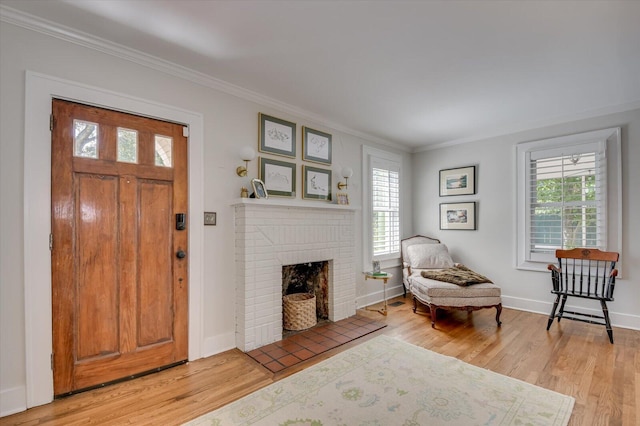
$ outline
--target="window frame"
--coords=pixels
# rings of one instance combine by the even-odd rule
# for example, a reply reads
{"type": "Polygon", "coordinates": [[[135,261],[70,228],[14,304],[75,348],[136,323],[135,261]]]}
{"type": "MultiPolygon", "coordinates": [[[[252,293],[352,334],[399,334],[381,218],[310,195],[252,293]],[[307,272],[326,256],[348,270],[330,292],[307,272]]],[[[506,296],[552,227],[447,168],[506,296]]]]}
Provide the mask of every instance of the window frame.
{"type": "Polygon", "coordinates": [[[402,161],[401,155],[363,145],[362,150],[362,171],[362,181],[363,229],[363,270],[371,270],[372,266],[372,261],[376,260],[381,262],[381,269],[389,268],[401,265],[400,243],[397,252],[376,256],[373,255],[373,232],[372,173],[373,166],[375,161],[387,163],[397,167],[399,183],[398,182],[399,192],[398,197],[399,201],[398,216],[398,234],[401,239],[403,226],[402,191],[403,184],[402,161]]]}
{"type": "Polygon", "coordinates": [[[530,250],[531,211],[530,207],[531,191],[529,168],[529,160],[532,153],[537,154],[543,152],[553,155],[569,148],[584,152],[588,147],[604,144],[604,156],[606,172],[604,187],[604,205],[605,209],[602,214],[606,224],[606,239],[602,242],[606,250],[620,252],[622,245],[622,213],[621,202],[622,198],[621,145],[621,129],[618,127],[520,143],[515,146],[517,178],[516,188],[516,269],[547,271],[546,265],[557,262],[554,253],[543,254],[537,253],[533,254],[530,250]]]}

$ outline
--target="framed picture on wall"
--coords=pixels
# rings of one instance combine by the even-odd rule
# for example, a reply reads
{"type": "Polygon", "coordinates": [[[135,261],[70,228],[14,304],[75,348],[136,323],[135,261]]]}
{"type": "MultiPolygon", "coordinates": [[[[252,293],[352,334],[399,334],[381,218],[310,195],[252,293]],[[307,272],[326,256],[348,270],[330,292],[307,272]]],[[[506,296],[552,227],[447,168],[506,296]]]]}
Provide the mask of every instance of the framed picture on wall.
{"type": "Polygon", "coordinates": [[[440,170],[440,178],[439,176],[440,189],[439,196],[469,195],[476,194],[475,170],[475,166],[468,166],[470,167],[457,168],[440,170]]]}
{"type": "Polygon", "coordinates": [[[259,116],[259,151],[279,155],[295,158],[296,154],[296,124],[291,122],[260,113],[259,116]]]}
{"type": "Polygon", "coordinates": [[[303,165],[303,198],[307,199],[326,200],[331,200],[331,170],[324,169],[303,165]]]}
{"type": "Polygon", "coordinates": [[[440,230],[476,230],[476,202],[467,202],[463,203],[440,203],[440,230]]]}
{"type": "Polygon", "coordinates": [[[259,162],[260,179],[264,182],[265,186],[268,191],[270,196],[274,196],[295,197],[296,183],[296,164],[277,160],[260,157],[259,162]]]}
{"type": "Polygon", "coordinates": [[[303,160],[327,164],[330,165],[332,161],[332,135],[327,133],[312,129],[303,126],[303,160]]]}

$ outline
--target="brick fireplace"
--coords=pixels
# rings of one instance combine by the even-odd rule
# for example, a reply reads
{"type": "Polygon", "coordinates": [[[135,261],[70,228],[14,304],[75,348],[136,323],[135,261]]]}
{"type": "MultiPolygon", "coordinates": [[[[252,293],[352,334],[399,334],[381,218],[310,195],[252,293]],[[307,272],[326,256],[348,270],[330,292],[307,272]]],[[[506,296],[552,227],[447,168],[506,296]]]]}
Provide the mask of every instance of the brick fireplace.
{"type": "Polygon", "coordinates": [[[282,339],[282,266],[309,262],[329,261],[329,320],[336,321],[355,315],[355,210],[346,206],[281,199],[241,199],[235,203],[236,315],[236,346],[246,352],[282,339]]]}

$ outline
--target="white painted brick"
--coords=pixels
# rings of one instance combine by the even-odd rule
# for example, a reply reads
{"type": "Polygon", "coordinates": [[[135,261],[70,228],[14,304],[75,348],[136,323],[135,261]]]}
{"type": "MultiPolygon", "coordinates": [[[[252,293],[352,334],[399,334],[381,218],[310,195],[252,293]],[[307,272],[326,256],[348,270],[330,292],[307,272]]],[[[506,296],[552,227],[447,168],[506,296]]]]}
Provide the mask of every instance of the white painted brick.
{"type": "Polygon", "coordinates": [[[235,249],[236,261],[237,346],[243,350],[249,350],[282,339],[282,265],[287,265],[328,260],[330,264],[329,291],[330,303],[330,316],[333,320],[345,318],[355,311],[354,211],[333,211],[329,209],[312,209],[292,207],[245,205],[238,205],[236,209],[236,245],[235,249]]]}

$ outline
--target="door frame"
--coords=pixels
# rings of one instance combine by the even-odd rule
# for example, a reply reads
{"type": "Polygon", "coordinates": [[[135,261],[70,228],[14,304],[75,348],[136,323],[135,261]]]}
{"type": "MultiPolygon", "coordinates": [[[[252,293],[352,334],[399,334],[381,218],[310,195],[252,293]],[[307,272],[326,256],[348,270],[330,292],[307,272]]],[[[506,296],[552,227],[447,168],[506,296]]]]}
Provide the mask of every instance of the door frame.
{"type": "Polygon", "coordinates": [[[27,409],[53,401],[53,373],[51,369],[52,333],[51,256],[48,245],[51,226],[51,136],[48,126],[52,98],[58,98],[180,123],[189,127],[188,151],[189,207],[188,223],[192,224],[188,242],[189,262],[189,334],[189,360],[194,360],[202,357],[203,328],[202,320],[204,263],[202,258],[204,245],[203,232],[198,229],[204,207],[203,118],[202,114],[163,104],[26,70],[25,91],[24,176],[24,266],[25,305],[26,401],[27,409]]]}

